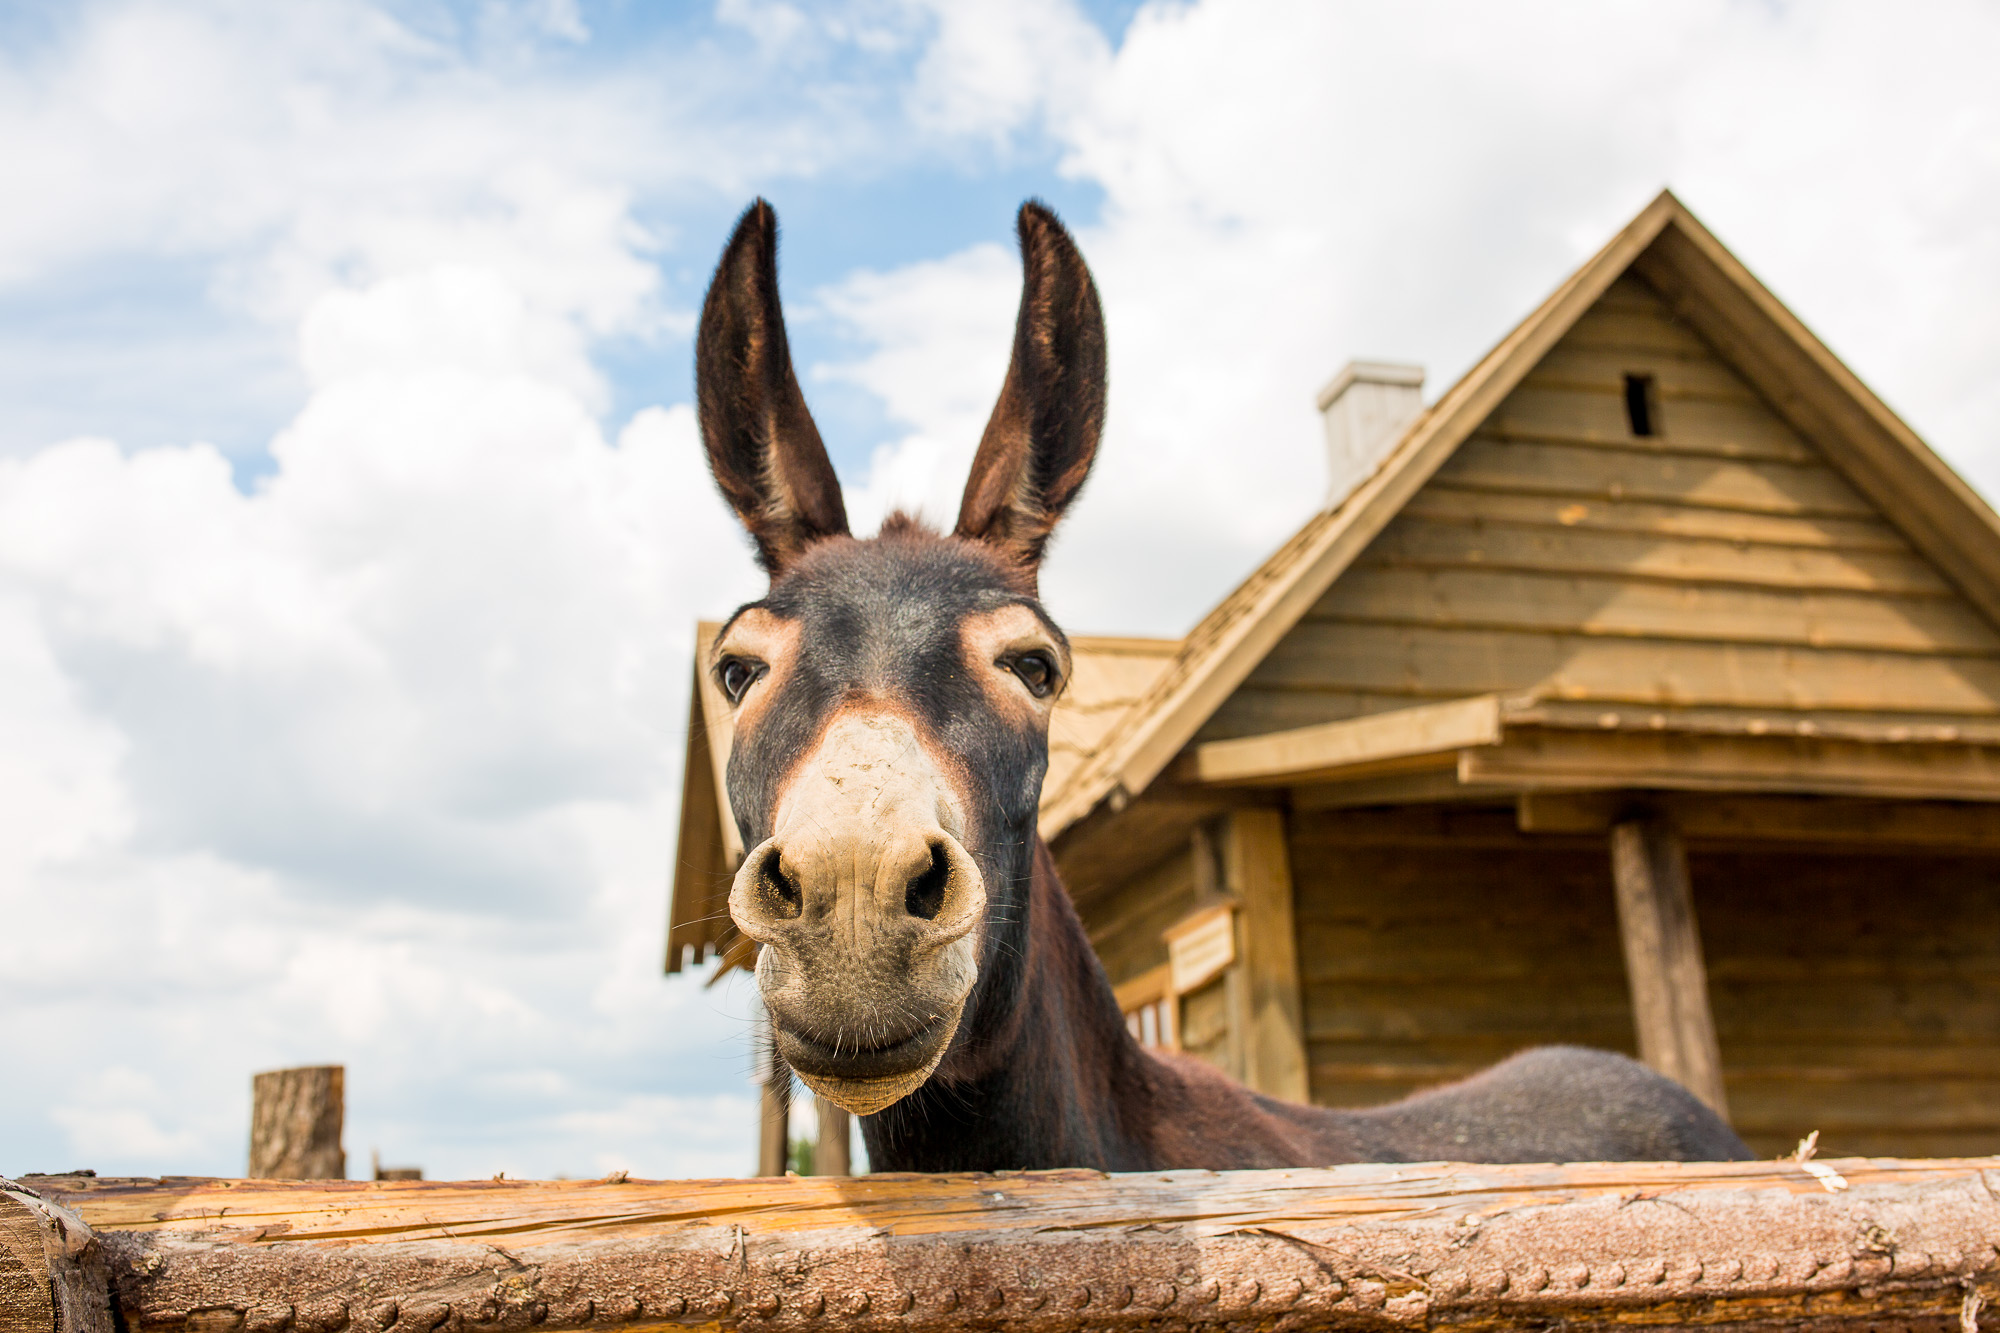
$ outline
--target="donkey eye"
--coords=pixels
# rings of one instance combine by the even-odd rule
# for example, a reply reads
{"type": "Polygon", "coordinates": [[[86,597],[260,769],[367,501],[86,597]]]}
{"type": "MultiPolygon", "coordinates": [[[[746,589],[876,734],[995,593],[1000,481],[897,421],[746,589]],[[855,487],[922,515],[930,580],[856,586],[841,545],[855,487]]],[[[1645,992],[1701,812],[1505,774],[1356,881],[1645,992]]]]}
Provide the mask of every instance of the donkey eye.
{"type": "Polygon", "coordinates": [[[1008,665],[1036,698],[1046,697],[1052,690],[1056,682],[1056,668],[1048,655],[1040,652],[1029,652],[1016,657],[1008,665]]]}
{"type": "Polygon", "coordinates": [[[751,684],[763,675],[766,669],[764,664],[741,658],[729,657],[719,664],[717,674],[720,685],[732,704],[739,703],[751,684]]]}

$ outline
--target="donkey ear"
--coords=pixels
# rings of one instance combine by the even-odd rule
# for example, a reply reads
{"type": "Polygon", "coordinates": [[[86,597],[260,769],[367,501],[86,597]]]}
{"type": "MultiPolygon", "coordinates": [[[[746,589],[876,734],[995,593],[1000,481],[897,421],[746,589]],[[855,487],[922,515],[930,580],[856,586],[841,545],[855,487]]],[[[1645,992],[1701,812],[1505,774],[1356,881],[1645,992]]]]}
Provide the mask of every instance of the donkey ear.
{"type": "Polygon", "coordinates": [[[1102,428],[1106,388],[1106,339],[1097,291],[1081,255],[1055,215],[1038,201],[1024,203],[1016,220],[1024,266],[1024,284],[1009,370],[973,463],[956,528],[957,535],[998,547],[1031,572],[1039,563],[1049,535],[1082,486],[1095,455],[1102,428]]]}
{"type": "Polygon", "coordinates": [[[713,475],[725,497],[757,545],[761,565],[774,577],[815,540],[849,533],[839,482],[799,388],[790,357],[776,277],[777,225],[774,210],[760,197],[743,214],[718,266],[704,302],[696,349],[697,400],[701,433],[713,475]]]}

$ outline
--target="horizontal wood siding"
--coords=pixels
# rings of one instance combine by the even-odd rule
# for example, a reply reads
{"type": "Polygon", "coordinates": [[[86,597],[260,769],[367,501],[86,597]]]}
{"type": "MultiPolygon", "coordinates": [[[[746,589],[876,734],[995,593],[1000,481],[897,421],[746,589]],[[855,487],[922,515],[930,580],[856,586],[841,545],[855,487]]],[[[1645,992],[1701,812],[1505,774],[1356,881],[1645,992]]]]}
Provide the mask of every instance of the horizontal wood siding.
{"type": "Polygon", "coordinates": [[[1587,837],[1530,840],[1515,832],[1511,811],[1465,811],[1432,820],[1392,811],[1294,813],[1292,851],[1312,1097],[1321,1104],[1361,1106],[1388,1101],[1427,1085],[1468,1075],[1520,1049],[1556,1041],[1634,1052],[1634,1039],[1606,855],[1601,840],[1587,837]]]}
{"type": "MultiPolygon", "coordinates": [[[[1758,849],[1694,842],[1689,866],[1733,1120],[1757,1153],[1775,1156],[1816,1128],[1828,1154],[1921,1156],[2000,1152],[2000,857],[1758,849]]],[[[1519,834],[1510,809],[1294,812],[1292,847],[1313,1098],[1323,1104],[1368,1105],[1471,1072],[1526,1046],[1565,1041],[1632,1052],[1632,1018],[1619,948],[1607,843],[1600,837],[1519,834]]]]}
{"type": "Polygon", "coordinates": [[[1816,1127],[1829,1154],[1938,1156],[1975,1144],[1985,1153],[2000,1146],[2000,856],[1872,856],[1855,850],[1701,851],[1698,844],[1689,859],[1732,1111],[1752,1146],[1772,1153],[1816,1127]]]}
{"type": "Polygon", "coordinates": [[[1642,280],[1627,274],[1570,332],[1413,499],[1210,720],[1197,739],[1224,739],[1478,693],[1535,693],[1549,699],[1629,705],[2000,717],[2000,633],[1697,335],[1677,321],[1642,280]],[[1624,375],[1655,378],[1659,435],[1634,437],[1625,414],[1624,375]]]}
{"type": "Polygon", "coordinates": [[[1191,851],[1184,846],[1151,868],[1108,891],[1079,902],[1079,910],[1093,946],[1116,986],[1169,961],[1163,932],[1193,911],[1197,902],[1197,880],[1191,851]]]}

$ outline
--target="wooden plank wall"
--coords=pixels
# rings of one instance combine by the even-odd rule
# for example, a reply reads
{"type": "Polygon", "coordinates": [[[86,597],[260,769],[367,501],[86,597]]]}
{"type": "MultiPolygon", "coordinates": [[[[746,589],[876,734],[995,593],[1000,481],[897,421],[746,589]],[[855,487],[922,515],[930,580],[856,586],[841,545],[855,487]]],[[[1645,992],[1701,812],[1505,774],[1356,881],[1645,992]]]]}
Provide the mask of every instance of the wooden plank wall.
{"type": "MultiPolygon", "coordinates": [[[[1694,843],[1689,862],[1732,1118],[1759,1154],[1787,1152],[1813,1128],[1830,1154],[1939,1156],[2000,1150],[2000,894],[2000,857],[1805,851],[1694,843]],[[1925,885],[1921,904],[1911,903],[1910,883],[1925,885]]],[[[1292,847],[1313,1099],[1324,1104],[1367,1105],[1473,1071],[1530,1044],[1573,1042],[1634,1053],[1634,1034],[1619,946],[1607,847],[1601,838],[1519,834],[1510,809],[1431,808],[1294,813],[1292,847]]]]}
{"type": "Polygon", "coordinates": [[[1627,274],[1555,347],[1213,717],[1198,739],[1254,734],[1471,694],[1535,690],[1551,698],[1664,706],[2000,717],[2000,636],[1953,587],[1637,277],[1627,274]],[[1635,438],[1624,413],[1625,374],[1655,376],[1660,435],[1635,438]]]}
{"type": "Polygon", "coordinates": [[[1077,904],[1092,944],[1104,964],[1114,987],[1169,962],[1163,932],[1196,909],[1199,891],[1192,850],[1185,846],[1119,886],[1077,904]]]}
{"type": "Polygon", "coordinates": [[[1864,854],[1850,848],[1809,851],[1702,848],[1696,843],[1689,864],[1732,1114],[1761,1151],[1776,1152],[1795,1125],[1819,1128],[1828,1153],[1926,1157],[2000,1148],[2000,893],[2000,859],[1993,856],[1864,854]]]}
{"type": "Polygon", "coordinates": [[[1321,1104],[1358,1106],[1388,1101],[1424,1086],[1465,1076],[1527,1046],[1563,1041],[1637,1054],[1604,840],[1598,837],[1529,838],[1516,831],[1511,811],[1442,807],[1350,812],[1294,812],[1291,827],[1301,974],[1312,1097],[1321,1104]]]}

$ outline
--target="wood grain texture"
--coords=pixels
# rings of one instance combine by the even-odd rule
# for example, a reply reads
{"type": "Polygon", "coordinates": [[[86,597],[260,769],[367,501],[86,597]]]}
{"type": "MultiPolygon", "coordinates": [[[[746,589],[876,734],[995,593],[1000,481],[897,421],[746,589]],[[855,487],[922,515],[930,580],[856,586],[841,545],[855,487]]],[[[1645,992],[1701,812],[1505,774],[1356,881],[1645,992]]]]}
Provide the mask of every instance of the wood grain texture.
{"type": "Polygon", "coordinates": [[[1349,1167],[1314,1170],[1109,1176],[1083,1172],[698,1182],[400,1183],[268,1187],[233,1181],[35,1182],[80,1212],[102,1236],[124,1319],[157,1333],[380,1330],[739,1328],[749,1330],[1141,1329],[1500,1328],[1660,1323],[1776,1328],[1950,1327],[2000,1289],[1991,1236],[2000,1233],[2000,1161],[1834,1160],[1838,1191],[1793,1164],[1349,1167]]]}
{"type": "Polygon", "coordinates": [[[113,1333],[114,1321],[110,1305],[110,1284],[103,1250],[92,1229],[74,1213],[25,1183],[0,1178],[0,1329],[8,1333],[113,1333]]]}

